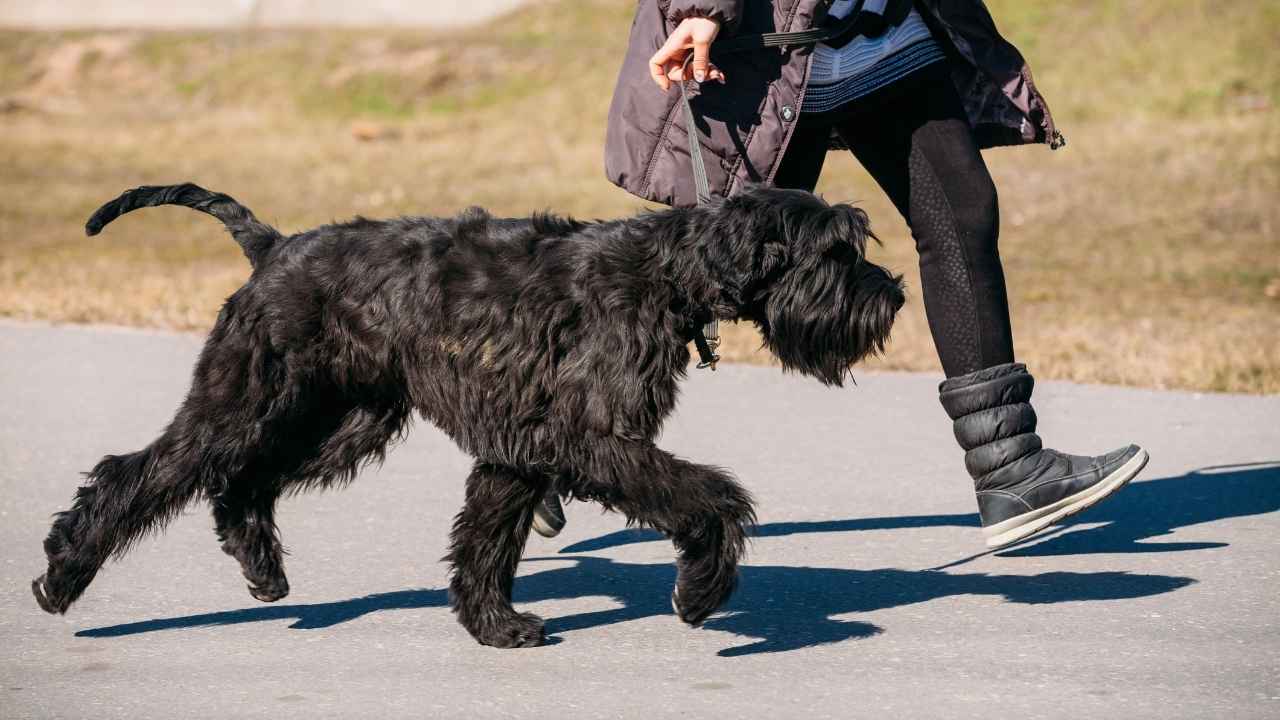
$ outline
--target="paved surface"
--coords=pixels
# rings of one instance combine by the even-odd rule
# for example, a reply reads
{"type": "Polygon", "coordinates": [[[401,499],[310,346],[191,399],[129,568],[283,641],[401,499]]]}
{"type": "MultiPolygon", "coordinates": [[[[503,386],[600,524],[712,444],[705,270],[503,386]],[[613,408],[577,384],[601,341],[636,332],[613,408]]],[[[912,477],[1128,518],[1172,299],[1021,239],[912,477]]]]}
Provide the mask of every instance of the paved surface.
{"type": "Polygon", "coordinates": [[[29,0],[0,0],[0,26],[31,28],[192,28],[221,28],[340,25],[345,26],[421,26],[446,27],[485,21],[517,7],[529,0],[367,0],[352,2],[345,0],[64,0],[33,2],[29,0]]]}
{"type": "Polygon", "coordinates": [[[1277,718],[1280,709],[1280,399],[1162,392],[1044,383],[1037,394],[1045,435],[1057,446],[1084,451],[1139,440],[1154,457],[1140,481],[1058,533],[1008,551],[983,556],[971,495],[929,375],[871,374],[841,392],[767,369],[734,367],[692,377],[662,445],[689,457],[731,466],[759,498],[762,524],[737,594],[724,612],[696,631],[675,622],[666,600],[674,576],[671,546],[589,506],[571,505],[566,533],[554,541],[532,538],[516,587],[518,606],[546,616],[554,644],[521,652],[478,647],[454,621],[446,607],[444,554],[450,516],[459,508],[468,459],[422,422],[380,469],[366,472],[348,490],[287,500],[281,518],[293,595],[271,606],[248,597],[234,562],[218,551],[205,508],[196,507],[104,571],[66,618],[39,612],[27,585],[43,568],[40,544],[53,511],[66,507],[79,475],[105,453],[139,449],[159,431],[182,396],[199,338],[142,332],[6,324],[0,326],[0,716],[7,718],[449,718],[1188,717],[1277,718]]]}

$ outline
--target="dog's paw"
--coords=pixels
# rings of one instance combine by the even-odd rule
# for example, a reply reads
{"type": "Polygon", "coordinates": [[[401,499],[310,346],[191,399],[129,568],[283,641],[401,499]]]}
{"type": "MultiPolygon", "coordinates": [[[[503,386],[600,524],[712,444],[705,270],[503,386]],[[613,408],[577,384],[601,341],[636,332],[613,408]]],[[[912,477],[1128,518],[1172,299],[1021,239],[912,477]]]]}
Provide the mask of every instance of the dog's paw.
{"type": "Polygon", "coordinates": [[[672,609],[681,621],[693,627],[698,627],[731,595],[735,587],[732,583],[725,586],[709,588],[700,588],[696,591],[677,583],[671,597],[672,609]]]}
{"type": "Polygon", "coordinates": [[[251,582],[247,588],[252,597],[262,602],[271,603],[279,600],[287,596],[289,592],[289,584],[285,576],[281,575],[262,582],[251,582]]]}
{"type": "Polygon", "coordinates": [[[41,609],[50,614],[64,614],[71,603],[58,599],[56,594],[50,589],[46,575],[42,575],[31,582],[31,587],[36,600],[41,609]]]}
{"type": "Polygon", "coordinates": [[[680,600],[680,595],[678,587],[672,590],[671,599],[671,604],[673,611],[681,621],[693,627],[699,627],[703,621],[710,614],[710,610],[703,612],[694,610],[683,606],[680,600]]]}
{"type": "Polygon", "coordinates": [[[535,647],[543,643],[545,638],[544,623],[540,617],[530,613],[512,614],[503,621],[495,621],[474,634],[478,642],[484,645],[500,648],[520,648],[535,647]]]}

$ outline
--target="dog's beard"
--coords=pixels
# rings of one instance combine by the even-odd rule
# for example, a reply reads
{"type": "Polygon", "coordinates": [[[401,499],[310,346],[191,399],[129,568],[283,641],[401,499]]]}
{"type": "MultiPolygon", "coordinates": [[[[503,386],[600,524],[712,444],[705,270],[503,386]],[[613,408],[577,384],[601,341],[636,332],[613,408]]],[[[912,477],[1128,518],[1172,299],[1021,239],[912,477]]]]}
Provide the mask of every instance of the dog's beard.
{"type": "Polygon", "coordinates": [[[808,273],[795,273],[771,290],[757,321],[767,346],[785,368],[813,377],[828,385],[841,386],[850,366],[868,356],[882,352],[889,339],[894,317],[905,301],[901,279],[873,263],[861,262],[852,268],[839,263],[827,262],[808,273]]]}

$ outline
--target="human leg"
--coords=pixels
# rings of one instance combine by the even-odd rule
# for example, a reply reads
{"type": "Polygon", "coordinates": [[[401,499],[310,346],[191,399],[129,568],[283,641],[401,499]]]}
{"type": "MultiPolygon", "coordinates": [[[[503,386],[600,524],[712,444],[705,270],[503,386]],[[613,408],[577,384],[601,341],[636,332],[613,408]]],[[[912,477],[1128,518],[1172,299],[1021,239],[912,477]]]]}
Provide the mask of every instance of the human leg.
{"type": "Polygon", "coordinates": [[[1015,364],[1006,286],[998,248],[999,214],[995,187],[974,141],[961,102],[944,70],[940,64],[846,111],[837,131],[889,196],[912,230],[920,258],[922,290],[931,333],[948,380],[940,386],[940,400],[954,423],[955,436],[966,453],[966,467],[974,481],[987,546],[998,547],[1016,542],[1109,496],[1133,478],[1147,463],[1147,452],[1133,444],[1096,457],[1067,455],[1044,447],[1036,432],[1037,418],[1030,401],[1034,380],[1023,365],[1015,364]]]}

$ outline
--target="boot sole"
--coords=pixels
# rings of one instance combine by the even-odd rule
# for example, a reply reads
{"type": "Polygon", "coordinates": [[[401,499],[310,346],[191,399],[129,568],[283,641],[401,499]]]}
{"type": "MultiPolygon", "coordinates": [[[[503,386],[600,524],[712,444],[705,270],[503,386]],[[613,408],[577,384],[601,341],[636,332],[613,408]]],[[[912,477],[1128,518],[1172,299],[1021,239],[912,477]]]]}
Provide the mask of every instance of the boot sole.
{"type": "Polygon", "coordinates": [[[1137,454],[1101,481],[1077,494],[1064,498],[1052,504],[1009,519],[983,529],[988,548],[999,548],[1021,540],[1069,516],[1079,513],[1106,498],[1124,486],[1144,468],[1150,458],[1146,450],[1140,448],[1137,454]]]}

